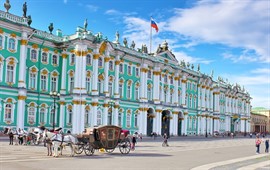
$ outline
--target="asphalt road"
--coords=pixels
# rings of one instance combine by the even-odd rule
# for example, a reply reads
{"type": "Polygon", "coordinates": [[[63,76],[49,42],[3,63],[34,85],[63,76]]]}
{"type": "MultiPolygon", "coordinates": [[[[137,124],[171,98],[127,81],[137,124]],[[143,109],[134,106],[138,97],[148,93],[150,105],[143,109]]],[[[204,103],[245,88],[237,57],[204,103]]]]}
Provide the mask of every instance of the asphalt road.
{"type": "Polygon", "coordinates": [[[135,150],[126,155],[121,154],[118,148],[111,154],[96,151],[93,156],[87,156],[83,153],[74,157],[69,157],[70,151],[68,147],[63,151],[63,155],[61,157],[57,158],[46,156],[47,152],[45,147],[41,146],[9,146],[6,138],[0,138],[0,170],[86,170],[90,169],[99,170],[168,170],[187,170],[201,165],[233,159],[255,155],[254,138],[237,138],[233,139],[229,138],[220,138],[188,137],[173,137],[169,139],[169,147],[161,147],[162,138],[158,138],[154,140],[150,138],[143,138],[143,140],[138,142],[135,150]]]}

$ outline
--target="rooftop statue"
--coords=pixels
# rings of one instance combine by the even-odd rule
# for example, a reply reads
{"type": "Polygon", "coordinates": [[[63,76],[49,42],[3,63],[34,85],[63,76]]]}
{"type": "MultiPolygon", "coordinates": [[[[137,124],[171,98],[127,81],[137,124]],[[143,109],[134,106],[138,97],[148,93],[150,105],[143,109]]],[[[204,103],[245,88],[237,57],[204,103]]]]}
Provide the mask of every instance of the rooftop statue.
{"type": "Polygon", "coordinates": [[[128,43],[126,38],[124,38],[123,43],[125,47],[128,47],[128,43]]]}
{"type": "Polygon", "coordinates": [[[11,8],[11,6],[9,2],[9,0],[6,0],[5,4],[4,2],[4,6],[5,8],[7,13],[8,13],[10,8],[11,8]]]}
{"type": "Polygon", "coordinates": [[[198,64],[198,66],[197,71],[200,72],[200,64],[198,64]]]}
{"type": "Polygon", "coordinates": [[[119,44],[119,32],[117,31],[115,35],[115,43],[119,44]]]}
{"type": "Polygon", "coordinates": [[[53,23],[50,23],[50,25],[48,27],[50,34],[52,34],[53,28],[54,30],[53,23]]]}
{"type": "Polygon", "coordinates": [[[131,49],[135,49],[135,42],[133,40],[130,47],[131,49]]]}
{"type": "Polygon", "coordinates": [[[23,5],[23,17],[26,18],[27,10],[27,5],[26,1],[23,5]]]}
{"type": "Polygon", "coordinates": [[[84,26],[85,32],[87,30],[88,22],[86,18],[84,22],[84,26]]]}
{"type": "Polygon", "coordinates": [[[28,26],[30,26],[32,22],[31,15],[28,15],[27,20],[28,26]]]}

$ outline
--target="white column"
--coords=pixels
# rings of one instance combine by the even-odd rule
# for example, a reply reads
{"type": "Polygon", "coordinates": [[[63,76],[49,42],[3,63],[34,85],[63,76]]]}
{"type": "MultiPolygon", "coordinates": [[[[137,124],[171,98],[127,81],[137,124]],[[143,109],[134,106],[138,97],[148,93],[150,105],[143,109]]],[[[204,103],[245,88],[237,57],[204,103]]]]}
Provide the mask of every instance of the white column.
{"type": "Polygon", "coordinates": [[[97,125],[97,112],[98,100],[96,99],[95,98],[91,104],[92,106],[91,113],[92,111],[91,117],[92,122],[91,120],[91,126],[93,126],[97,125]]]}
{"type": "Polygon", "coordinates": [[[164,74],[162,74],[161,77],[161,89],[159,89],[160,91],[160,101],[164,102],[165,101],[164,94],[164,74]]]}
{"type": "Polygon", "coordinates": [[[25,101],[26,97],[24,93],[24,96],[23,94],[19,94],[18,99],[18,106],[17,104],[18,108],[17,121],[17,129],[20,128],[20,129],[24,129],[24,125],[25,109],[25,101]]]}
{"type": "Polygon", "coordinates": [[[184,112],[184,134],[187,135],[187,123],[188,113],[186,112],[184,112]]]}
{"type": "Polygon", "coordinates": [[[109,97],[107,96],[109,96],[108,87],[109,78],[108,76],[109,72],[108,74],[109,68],[109,64],[110,58],[108,53],[104,59],[105,63],[104,61],[104,90],[105,96],[109,97]]]}
{"type": "Polygon", "coordinates": [[[73,107],[72,122],[72,133],[74,134],[78,134],[82,132],[79,132],[79,127],[78,129],[79,125],[79,113],[80,109],[78,104],[76,100],[73,102],[73,107]]]}
{"type": "Polygon", "coordinates": [[[178,85],[179,77],[177,73],[174,79],[174,93],[172,94],[174,94],[172,103],[174,104],[178,104],[178,94],[179,96],[178,91],[178,85]]]}
{"type": "MultiPolygon", "coordinates": [[[[104,113],[103,120],[103,125],[108,125],[108,116],[109,108],[110,106],[106,103],[105,102],[103,113],[104,113]]],[[[111,108],[112,110],[114,109],[112,108],[111,108]]]]}
{"type": "Polygon", "coordinates": [[[160,93],[159,87],[160,85],[160,68],[158,67],[159,68],[154,68],[153,75],[154,75],[153,78],[153,100],[155,103],[160,101],[160,97],[159,99],[160,93]]]}
{"type": "Polygon", "coordinates": [[[197,97],[198,101],[197,105],[198,103],[198,110],[201,110],[201,101],[200,97],[201,91],[201,86],[202,85],[198,84],[198,93],[197,91],[198,96],[197,97]]]}
{"type": "Polygon", "coordinates": [[[97,53],[96,52],[93,56],[93,71],[92,86],[92,95],[97,95],[98,93],[97,84],[98,86],[98,60],[100,55],[97,53]]]}
{"type": "Polygon", "coordinates": [[[140,99],[144,99],[143,100],[145,99],[144,95],[144,91],[148,89],[145,89],[145,85],[144,85],[146,81],[145,82],[145,78],[144,75],[147,69],[143,68],[141,68],[140,75],[141,75],[140,78],[140,84],[141,82],[140,87],[140,99]]]}
{"type": "Polygon", "coordinates": [[[119,98],[119,64],[120,66],[119,54],[116,58],[115,65],[115,77],[114,77],[115,79],[114,82],[115,80],[114,84],[115,82],[114,86],[115,84],[114,88],[115,86],[114,91],[114,96],[115,98],[119,98]]]}
{"type": "Polygon", "coordinates": [[[210,128],[207,129],[209,129],[208,132],[209,134],[209,131],[212,136],[213,132],[213,117],[209,117],[208,121],[209,121],[210,128]]]}
{"type": "Polygon", "coordinates": [[[213,88],[210,88],[210,94],[211,98],[210,103],[210,111],[213,111],[214,105],[213,107],[214,103],[213,100],[214,102],[213,97],[213,88]]]}
{"type": "Polygon", "coordinates": [[[61,82],[61,94],[65,94],[66,92],[66,81],[67,77],[66,79],[67,75],[67,57],[68,55],[64,53],[62,55],[62,70],[61,77],[62,75],[61,82]]]}
{"type": "MultiPolygon", "coordinates": [[[[81,67],[81,84],[80,86],[82,90],[82,93],[86,93],[87,92],[86,89],[86,56],[87,52],[85,51],[82,53],[82,57],[81,61],[82,59],[81,65],[82,69],[81,67]]],[[[88,49],[84,49],[86,50],[88,49]]]]}
{"type": "MultiPolygon", "coordinates": [[[[23,31],[21,35],[22,36],[21,41],[20,52],[19,69],[19,82],[18,87],[22,88],[26,88],[26,66],[27,50],[27,33],[23,31]]],[[[38,62],[40,62],[39,60],[38,62]]]]}
{"type": "Polygon", "coordinates": [[[61,101],[60,102],[60,110],[59,123],[59,127],[62,127],[63,129],[64,125],[64,119],[65,115],[64,117],[65,113],[65,102],[61,101]]]}
{"type": "Polygon", "coordinates": [[[143,124],[142,127],[143,125],[143,130],[142,134],[145,135],[147,134],[147,128],[146,130],[147,124],[147,112],[145,108],[142,113],[142,117],[143,121],[142,120],[143,124]]]}
{"type": "Polygon", "coordinates": [[[205,134],[206,126],[205,127],[206,123],[206,118],[203,114],[201,121],[201,132],[203,136],[205,134]]]}
{"type": "Polygon", "coordinates": [[[156,133],[160,135],[161,135],[161,108],[157,108],[156,111],[156,122],[157,128],[156,133]]]}
{"type": "Polygon", "coordinates": [[[198,115],[197,120],[198,121],[197,124],[197,135],[200,135],[201,133],[201,115],[198,115]]]}
{"type": "Polygon", "coordinates": [[[84,99],[83,98],[79,106],[80,108],[79,117],[79,121],[78,132],[81,133],[84,131],[84,125],[85,119],[84,121],[85,117],[85,108],[86,100],[84,99]]]}
{"type": "Polygon", "coordinates": [[[202,85],[202,105],[201,106],[202,110],[205,110],[206,106],[205,105],[205,85],[202,85]]]}
{"type": "Polygon", "coordinates": [[[181,81],[182,81],[182,86],[181,90],[182,88],[181,94],[182,92],[182,106],[185,107],[187,106],[187,104],[185,100],[186,94],[186,83],[187,81],[185,76],[184,75],[181,81]]]}

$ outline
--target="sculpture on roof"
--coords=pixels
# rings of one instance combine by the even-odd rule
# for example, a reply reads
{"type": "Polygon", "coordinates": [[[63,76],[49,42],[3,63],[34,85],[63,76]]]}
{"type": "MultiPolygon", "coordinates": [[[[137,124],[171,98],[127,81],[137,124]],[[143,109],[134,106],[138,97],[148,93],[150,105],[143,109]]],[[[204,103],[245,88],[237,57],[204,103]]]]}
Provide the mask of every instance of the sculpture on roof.
{"type": "Polygon", "coordinates": [[[135,42],[133,40],[130,47],[131,49],[135,49],[135,42]]]}
{"type": "Polygon", "coordinates": [[[124,38],[123,43],[125,47],[128,47],[128,43],[126,38],[124,38]]]}
{"type": "Polygon", "coordinates": [[[10,8],[11,8],[11,6],[9,2],[9,0],[6,0],[5,4],[4,2],[4,6],[5,8],[7,13],[8,13],[10,8]]]}
{"type": "Polygon", "coordinates": [[[119,33],[120,32],[116,31],[115,38],[115,43],[118,44],[119,44],[119,33]]]}
{"type": "Polygon", "coordinates": [[[197,71],[200,72],[200,64],[198,64],[198,66],[197,71]]]}
{"type": "Polygon", "coordinates": [[[87,19],[85,19],[84,24],[84,29],[86,32],[88,24],[88,23],[87,19]]]}
{"type": "Polygon", "coordinates": [[[145,44],[143,45],[142,46],[142,52],[147,54],[148,52],[148,50],[146,44],[145,44]]]}
{"type": "Polygon", "coordinates": [[[53,28],[54,30],[53,23],[50,23],[50,25],[48,27],[50,34],[52,34],[53,28]]]}
{"type": "Polygon", "coordinates": [[[27,23],[29,27],[30,26],[32,22],[32,20],[31,15],[28,15],[27,19],[27,23]]]}
{"type": "Polygon", "coordinates": [[[27,9],[27,5],[26,1],[23,5],[23,17],[26,18],[27,9]]]}

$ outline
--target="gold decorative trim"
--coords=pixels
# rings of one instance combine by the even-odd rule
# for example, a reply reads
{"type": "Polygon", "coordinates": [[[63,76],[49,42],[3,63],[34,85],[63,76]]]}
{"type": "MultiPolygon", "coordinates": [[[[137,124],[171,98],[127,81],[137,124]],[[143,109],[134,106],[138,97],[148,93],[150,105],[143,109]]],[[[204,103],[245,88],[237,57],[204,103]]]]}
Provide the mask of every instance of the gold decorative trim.
{"type": "Polygon", "coordinates": [[[17,81],[20,83],[24,83],[24,81],[22,80],[17,81]]]}
{"type": "Polygon", "coordinates": [[[18,100],[26,100],[27,96],[25,96],[19,95],[18,98],[18,100]]]}
{"type": "Polygon", "coordinates": [[[141,72],[147,73],[148,71],[148,69],[146,68],[141,68],[141,72]]]}
{"type": "Polygon", "coordinates": [[[62,53],[62,58],[66,59],[68,55],[64,53],[63,55],[62,53]]]}
{"type": "Polygon", "coordinates": [[[174,77],[174,80],[177,81],[181,78],[178,77],[174,77]]]}
{"type": "Polygon", "coordinates": [[[47,48],[43,48],[43,52],[49,52],[49,49],[47,48]]]}
{"type": "Polygon", "coordinates": [[[98,102],[92,102],[91,105],[94,106],[98,106],[98,102]]]}
{"type": "Polygon", "coordinates": [[[161,73],[160,71],[153,71],[153,75],[159,76],[161,73]]]}
{"type": "Polygon", "coordinates": [[[173,111],[172,114],[178,114],[180,112],[176,111],[173,111]]]}
{"type": "Polygon", "coordinates": [[[3,29],[0,29],[0,34],[3,34],[4,33],[3,29]]]}
{"type": "Polygon", "coordinates": [[[121,62],[118,60],[116,62],[115,60],[115,65],[120,65],[121,62]]]}
{"type": "Polygon", "coordinates": [[[197,87],[201,87],[201,84],[198,84],[197,87]]]}
{"type": "Polygon", "coordinates": [[[207,90],[211,88],[209,87],[208,85],[206,88],[207,90]]]}
{"type": "Polygon", "coordinates": [[[181,82],[184,83],[188,82],[186,81],[188,80],[183,80],[182,78],[181,82]]]}
{"type": "Polygon", "coordinates": [[[187,113],[185,110],[184,115],[188,115],[188,111],[187,113]]]}
{"type": "Polygon", "coordinates": [[[93,59],[99,59],[100,55],[101,54],[94,54],[93,57],[93,59]]]}
{"type": "Polygon", "coordinates": [[[53,53],[58,54],[58,51],[56,50],[53,51],[55,52],[53,53]]]}
{"type": "Polygon", "coordinates": [[[158,113],[161,113],[163,111],[160,109],[156,109],[157,114],[158,113]]]}
{"type": "Polygon", "coordinates": [[[10,36],[14,38],[18,37],[17,36],[15,33],[11,33],[10,36]]]}
{"type": "Polygon", "coordinates": [[[38,49],[38,45],[37,44],[33,44],[32,47],[34,49],[38,49]]]}
{"type": "Polygon", "coordinates": [[[109,104],[105,103],[104,102],[103,107],[109,107],[109,104]]]}
{"type": "Polygon", "coordinates": [[[121,106],[119,105],[114,105],[114,108],[119,108],[121,106]]]}
{"type": "Polygon", "coordinates": [[[60,101],[59,104],[61,105],[65,105],[65,102],[64,101],[60,101]]]}
{"type": "Polygon", "coordinates": [[[28,41],[23,39],[20,41],[21,45],[27,45],[28,41]]]}
{"type": "Polygon", "coordinates": [[[109,62],[110,61],[110,57],[105,57],[104,60],[105,62],[109,62]]]}
{"type": "Polygon", "coordinates": [[[221,93],[219,92],[213,92],[214,95],[219,95],[221,93]]]}
{"type": "Polygon", "coordinates": [[[206,88],[206,86],[204,85],[202,85],[202,88],[206,88]]]}

